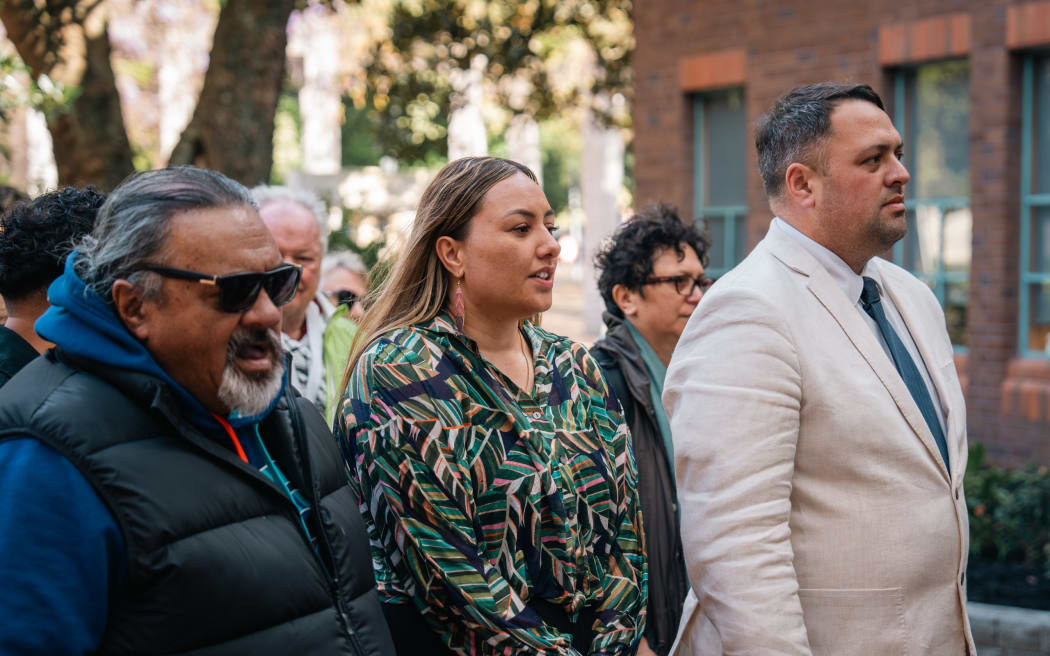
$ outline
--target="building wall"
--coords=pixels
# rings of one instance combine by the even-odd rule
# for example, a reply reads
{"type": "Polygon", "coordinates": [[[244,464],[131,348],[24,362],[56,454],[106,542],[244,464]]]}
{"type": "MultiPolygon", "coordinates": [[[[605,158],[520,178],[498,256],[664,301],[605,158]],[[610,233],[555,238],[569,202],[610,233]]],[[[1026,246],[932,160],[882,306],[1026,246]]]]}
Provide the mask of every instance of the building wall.
{"type": "MultiPolygon", "coordinates": [[[[1017,358],[1018,270],[1020,198],[1020,53],[1025,48],[1050,46],[1050,2],[995,0],[914,0],[905,4],[894,0],[812,0],[807,3],[784,0],[647,0],[635,4],[634,16],[637,44],[634,60],[636,80],[634,119],[636,206],[659,200],[676,204],[687,216],[693,206],[693,133],[690,93],[742,86],[750,126],[781,93],[799,84],[829,79],[867,82],[888,99],[892,90],[891,67],[954,57],[970,58],[970,177],[973,236],[967,331],[968,352],[956,358],[967,392],[969,439],[986,443],[992,460],[1016,465],[1032,460],[1050,464],[1050,360],[1017,358]]],[[[749,150],[747,238],[752,246],[765,234],[770,215],[757,170],[751,126],[746,146],[749,150]]]]}

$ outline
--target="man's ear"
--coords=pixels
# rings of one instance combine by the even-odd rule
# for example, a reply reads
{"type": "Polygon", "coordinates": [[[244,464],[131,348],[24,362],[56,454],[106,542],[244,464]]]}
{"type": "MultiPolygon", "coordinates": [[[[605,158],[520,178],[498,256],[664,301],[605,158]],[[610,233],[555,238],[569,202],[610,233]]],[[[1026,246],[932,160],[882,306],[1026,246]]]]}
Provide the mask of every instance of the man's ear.
{"type": "Polygon", "coordinates": [[[435,244],[436,253],[443,265],[450,274],[456,278],[462,278],[465,267],[463,255],[463,242],[448,236],[441,236],[437,240],[435,244]]]}
{"type": "Polygon", "coordinates": [[[113,302],[118,316],[131,334],[141,341],[145,341],[149,334],[149,314],[151,309],[144,299],[140,290],[127,280],[121,279],[113,283],[112,292],[113,302]]]}
{"type": "Polygon", "coordinates": [[[628,317],[636,315],[638,311],[638,293],[621,284],[616,284],[612,290],[612,296],[613,300],[620,309],[624,316],[628,317]]]}
{"type": "Polygon", "coordinates": [[[816,202],[816,193],[820,184],[820,179],[815,170],[804,164],[794,161],[787,169],[785,173],[785,182],[784,195],[792,204],[812,210],[816,202]]]}

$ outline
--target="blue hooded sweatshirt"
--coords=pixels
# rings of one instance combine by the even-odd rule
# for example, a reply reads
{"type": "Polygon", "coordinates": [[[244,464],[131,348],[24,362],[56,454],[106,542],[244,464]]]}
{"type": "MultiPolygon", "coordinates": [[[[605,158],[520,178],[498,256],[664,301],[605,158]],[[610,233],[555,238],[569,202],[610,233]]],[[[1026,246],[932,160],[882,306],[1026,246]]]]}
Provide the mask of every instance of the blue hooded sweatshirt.
{"type": "MultiPolygon", "coordinates": [[[[109,588],[123,580],[126,548],[114,518],[78,469],[57,451],[30,437],[0,440],[0,542],[0,636],[0,654],[79,656],[96,651],[105,630],[109,588]]],[[[67,259],[64,272],[47,290],[51,308],[34,324],[38,334],[68,353],[97,362],[103,366],[150,374],[165,381],[179,395],[186,418],[221,443],[233,446],[223,427],[197,400],[163,371],[143,345],[128,332],[111,307],[99,296],[87,288],[74,271],[75,251],[67,259]]],[[[236,430],[249,461],[283,487],[300,509],[301,518],[310,510],[304,499],[291,487],[270,458],[258,432],[258,422],[273,409],[281,395],[279,391],[267,409],[255,416],[231,416],[224,419],[236,430]]],[[[18,385],[18,375],[7,384],[18,385]]]]}

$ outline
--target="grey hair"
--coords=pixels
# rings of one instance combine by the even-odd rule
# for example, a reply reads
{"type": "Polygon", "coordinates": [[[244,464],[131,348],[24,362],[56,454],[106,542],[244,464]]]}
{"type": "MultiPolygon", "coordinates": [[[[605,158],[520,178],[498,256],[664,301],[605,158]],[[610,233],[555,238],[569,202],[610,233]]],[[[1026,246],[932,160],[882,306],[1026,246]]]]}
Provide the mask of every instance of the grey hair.
{"type": "Polygon", "coordinates": [[[852,99],[867,101],[884,110],[883,102],[878,94],[867,84],[821,82],[794,88],[777,99],[771,109],[759,119],[755,132],[755,141],[760,172],[767,197],[771,199],[779,196],[783,190],[786,170],[794,161],[823,167],[823,156],[819,151],[830,131],[830,114],[840,101],[852,99]]]}
{"type": "Polygon", "coordinates": [[[352,251],[335,251],[324,257],[322,265],[322,277],[337,269],[345,269],[361,276],[367,276],[368,270],[360,256],[352,251]]]}
{"type": "Polygon", "coordinates": [[[84,237],[77,246],[76,272],[88,287],[108,302],[112,301],[112,285],[119,279],[129,280],[148,297],[155,297],[160,291],[160,278],[155,274],[140,270],[141,265],[152,261],[165,250],[171,219],[176,213],[213,208],[235,206],[257,207],[249,191],[241,184],[217,172],[191,166],[179,166],[133,174],[111,192],[99,210],[93,231],[84,237]]]}
{"type": "Polygon", "coordinates": [[[327,216],[324,204],[316,194],[308,190],[281,186],[259,185],[251,189],[251,194],[260,208],[269,202],[280,201],[289,201],[297,203],[305,207],[313,216],[318,224],[322,253],[327,252],[327,239],[328,235],[327,216]]]}

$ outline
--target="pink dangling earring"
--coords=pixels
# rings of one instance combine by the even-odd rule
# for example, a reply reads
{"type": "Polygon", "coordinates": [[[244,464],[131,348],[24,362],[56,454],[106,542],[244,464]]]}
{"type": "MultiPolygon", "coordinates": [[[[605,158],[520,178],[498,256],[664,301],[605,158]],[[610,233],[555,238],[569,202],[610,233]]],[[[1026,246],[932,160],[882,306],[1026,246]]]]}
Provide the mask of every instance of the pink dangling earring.
{"type": "Polygon", "coordinates": [[[457,279],[456,283],[456,287],[453,298],[452,313],[458,330],[462,333],[465,319],[465,308],[462,289],[461,279],[457,279]]]}

